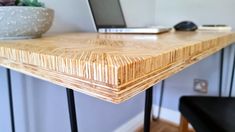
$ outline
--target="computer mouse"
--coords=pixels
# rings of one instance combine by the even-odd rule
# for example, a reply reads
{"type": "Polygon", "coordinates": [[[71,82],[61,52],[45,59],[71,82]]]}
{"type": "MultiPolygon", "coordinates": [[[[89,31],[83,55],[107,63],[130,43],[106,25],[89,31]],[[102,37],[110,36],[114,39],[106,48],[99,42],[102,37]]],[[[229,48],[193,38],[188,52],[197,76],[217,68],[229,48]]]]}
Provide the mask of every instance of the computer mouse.
{"type": "Polygon", "coordinates": [[[190,21],[183,21],[179,23],[174,26],[174,29],[177,31],[194,31],[198,29],[198,27],[194,22],[190,21]]]}

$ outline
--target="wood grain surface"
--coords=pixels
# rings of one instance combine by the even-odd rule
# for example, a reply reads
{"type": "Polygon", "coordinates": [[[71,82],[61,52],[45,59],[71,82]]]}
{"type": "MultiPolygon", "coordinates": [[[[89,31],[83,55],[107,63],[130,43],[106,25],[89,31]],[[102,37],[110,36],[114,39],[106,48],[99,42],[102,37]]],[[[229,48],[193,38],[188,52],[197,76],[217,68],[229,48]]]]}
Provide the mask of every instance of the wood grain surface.
{"type": "Polygon", "coordinates": [[[151,86],[191,65],[200,60],[235,42],[235,33],[231,32],[208,32],[173,32],[156,35],[154,34],[150,35],[138,34],[133,35],[127,34],[109,34],[87,33],[70,33],[58,35],[46,36],[40,39],[26,40],[0,40],[0,65],[50,82],[102,99],[108,101],[115,103],[119,103],[124,101],[147,89],[151,86]]]}

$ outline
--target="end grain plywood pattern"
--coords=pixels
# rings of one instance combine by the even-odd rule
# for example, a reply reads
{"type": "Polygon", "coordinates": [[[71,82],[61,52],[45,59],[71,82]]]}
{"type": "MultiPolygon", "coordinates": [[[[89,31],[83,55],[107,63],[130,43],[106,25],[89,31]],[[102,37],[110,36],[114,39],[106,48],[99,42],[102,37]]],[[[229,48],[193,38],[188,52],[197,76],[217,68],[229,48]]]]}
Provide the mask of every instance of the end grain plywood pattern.
{"type": "Polygon", "coordinates": [[[73,33],[43,37],[43,38],[31,40],[0,40],[0,65],[56,84],[108,101],[115,103],[120,103],[134,96],[160,81],[174,74],[188,66],[212,54],[235,41],[235,33],[231,32],[172,32],[156,35],[150,35],[138,34],[134,35],[116,34],[77,33],[73,33]]]}

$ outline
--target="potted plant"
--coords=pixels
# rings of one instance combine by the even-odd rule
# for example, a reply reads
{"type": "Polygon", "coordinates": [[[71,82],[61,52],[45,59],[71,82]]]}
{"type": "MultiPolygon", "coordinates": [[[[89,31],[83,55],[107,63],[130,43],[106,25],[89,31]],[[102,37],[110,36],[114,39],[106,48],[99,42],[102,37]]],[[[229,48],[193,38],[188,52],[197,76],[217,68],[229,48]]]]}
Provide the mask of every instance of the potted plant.
{"type": "Polygon", "coordinates": [[[32,38],[36,38],[41,37],[41,35],[47,31],[48,31],[52,24],[54,16],[54,11],[51,9],[45,7],[43,3],[39,2],[37,1],[39,0],[0,0],[0,39],[19,39],[32,38]]]}

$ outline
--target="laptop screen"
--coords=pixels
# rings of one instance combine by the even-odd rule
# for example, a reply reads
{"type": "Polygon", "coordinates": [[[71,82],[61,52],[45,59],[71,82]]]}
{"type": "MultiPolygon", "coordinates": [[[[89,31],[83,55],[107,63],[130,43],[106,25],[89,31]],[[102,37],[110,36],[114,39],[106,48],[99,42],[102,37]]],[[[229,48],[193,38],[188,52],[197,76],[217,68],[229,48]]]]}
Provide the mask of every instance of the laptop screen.
{"type": "Polygon", "coordinates": [[[122,28],[126,27],[126,26],[123,14],[119,0],[89,0],[89,2],[92,13],[96,26],[97,30],[99,28],[118,28],[118,27],[122,28]]]}

